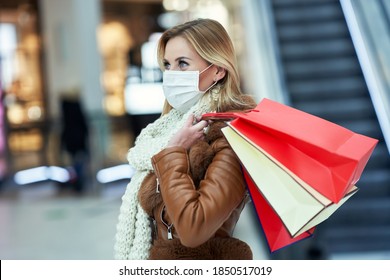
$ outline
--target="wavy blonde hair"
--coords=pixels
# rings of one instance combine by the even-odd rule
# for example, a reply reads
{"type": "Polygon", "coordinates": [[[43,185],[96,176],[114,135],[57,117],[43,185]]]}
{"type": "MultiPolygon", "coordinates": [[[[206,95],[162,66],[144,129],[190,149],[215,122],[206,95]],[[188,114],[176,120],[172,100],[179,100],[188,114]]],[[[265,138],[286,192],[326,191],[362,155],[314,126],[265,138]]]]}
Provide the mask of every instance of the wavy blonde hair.
{"type": "MultiPolygon", "coordinates": [[[[220,86],[219,96],[215,103],[212,104],[212,109],[218,112],[222,112],[228,109],[236,108],[249,107],[242,97],[243,95],[240,88],[240,80],[236,65],[236,58],[233,44],[227,32],[219,22],[211,19],[197,19],[176,26],[165,31],[159,40],[157,52],[158,61],[160,68],[164,71],[164,62],[165,49],[168,41],[173,38],[179,36],[183,37],[192,45],[195,50],[203,59],[209,63],[225,69],[226,72],[225,77],[218,81],[216,86],[220,86]]],[[[172,108],[166,100],[163,109],[163,114],[168,113],[172,108]]],[[[206,92],[205,96],[210,94],[206,92]]]]}

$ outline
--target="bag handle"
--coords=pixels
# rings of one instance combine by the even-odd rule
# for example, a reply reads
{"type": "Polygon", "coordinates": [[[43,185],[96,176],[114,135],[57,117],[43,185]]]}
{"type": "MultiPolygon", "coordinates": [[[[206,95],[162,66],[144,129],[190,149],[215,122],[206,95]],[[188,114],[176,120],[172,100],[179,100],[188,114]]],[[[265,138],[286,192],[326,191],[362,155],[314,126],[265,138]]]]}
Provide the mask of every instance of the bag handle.
{"type": "Polygon", "coordinates": [[[235,119],[240,117],[244,114],[252,112],[257,112],[259,111],[255,109],[251,109],[249,110],[238,112],[223,112],[219,113],[215,112],[211,113],[206,113],[202,115],[201,120],[225,120],[227,121],[235,119]]]}
{"type": "Polygon", "coordinates": [[[225,112],[227,113],[206,113],[201,116],[201,120],[226,120],[226,121],[234,119],[238,117],[235,113],[225,112]]]}

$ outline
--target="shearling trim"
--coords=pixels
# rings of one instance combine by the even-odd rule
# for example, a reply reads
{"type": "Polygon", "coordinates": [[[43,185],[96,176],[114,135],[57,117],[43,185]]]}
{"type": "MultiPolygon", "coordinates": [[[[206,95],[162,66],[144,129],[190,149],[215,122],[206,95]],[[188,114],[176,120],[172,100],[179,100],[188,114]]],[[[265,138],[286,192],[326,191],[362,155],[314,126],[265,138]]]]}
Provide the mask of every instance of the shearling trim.
{"type": "Polygon", "coordinates": [[[219,138],[223,137],[223,133],[222,133],[221,129],[227,125],[224,121],[215,121],[210,123],[208,131],[205,137],[205,140],[210,144],[219,138]]]}
{"type": "Polygon", "coordinates": [[[186,260],[253,260],[253,254],[249,246],[244,242],[235,238],[230,237],[226,238],[218,237],[214,237],[203,244],[195,248],[191,248],[183,246],[178,239],[170,240],[155,240],[150,251],[149,259],[154,260],[179,260],[177,259],[186,260]]]}
{"type": "Polygon", "coordinates": [[[203,141],[199,141],[192,146],[189,152],[189,156],[190,166],[192,177],[195,186],[198,187],[200,182],[204,177],[205,173],[215,154],[212,148],[207,142],[203,141]]]}
{"type": "Polygon", "coordinates": [[[211,144],[219,138],[223,137],[223,134],[221,130],[222,127],[226,126],[226,123],[222,121],[218,121],[210,123],[209,128],[204,141],[199,141],[192,146],[189,151],[189,159],[192,177],[196,188],[204,177],[205,173],[215,154],[215,152],[211,146],[211,144]]]}
{"type": "Polygon", "coordinates": [[[153,211],[155,207],[159,205],[163,202],[161,194],[156,192],[157,183],[156,179],[156,175],[153,173],[149,173],[145,178],[141,185],[141,187],[138,193],[138,200],[140,204],[146,213],[151,217],[153,216],[153,211]]]}

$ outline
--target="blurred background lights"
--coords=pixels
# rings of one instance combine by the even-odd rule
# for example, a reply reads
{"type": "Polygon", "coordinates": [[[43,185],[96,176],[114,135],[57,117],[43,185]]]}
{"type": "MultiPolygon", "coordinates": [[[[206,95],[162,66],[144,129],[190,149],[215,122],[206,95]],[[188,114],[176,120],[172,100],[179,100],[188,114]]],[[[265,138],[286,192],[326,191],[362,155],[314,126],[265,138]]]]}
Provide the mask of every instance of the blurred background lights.
{"type": "Polygon", "coordinates": [[[229,33],[229,15],[228,11],[223,3],[219,0],[200,0],[198,1],[197,1],[195,6],[192,12],[195,19],[196,18],[210,18],[216,20],[222,24],[228,31],[229,33]]]}
{"type": "Polygon", "coordinates": [[[17,46],[17,38],[16,29],[15,25],[6,23],[0,23],[0,55],[1,59],[0,68],[0,77],[4,88],[8,87],[11,83],[13,78],[13,73],[10,71],[5,71],[13,68],[14,60],[14,51],[17,46]]]}
{"type": "Polygon", "coordinates": [[[69,181],[70,177],[68,170],[64,168],[55,166],[40,166],[34,168],[23,170],[15,173],[14,178],[15,182],[20,185],[24,185],[43,181],[50,180],[63,183],[69,181]]]}
{"type": "Polygon", "coordinates": [[[180,23],[182,20],[179,12],[170,11],[172,12],[167,12],[162,14],[158,16],[158,19],[157,19],[160,26],[166,29],[168,29],[180,23]]]}
{"type": "Polygon", "coordinates": [[[127,164],[123,164],[121,165],[115,166],[103,169],[98,172],[96,177],[99,182],[102,183],[107,183],[116,181],[124,179],[130,179],[134,173],[135,172],[133,168],[129,165],[127,164]]]}
{"type": "Polygon", "coordinates": [[[28,110],[27,115],[28,113],[28,118],[31,120],[38,120],[40,119],[42,115],[42,111],[40,107],[38,106],[31,106],[28,110]]]}
{"type": "Polygon", "coordinates": [[[187,0],[164,0],[163,2],[163,6],[166,10],[171,11],[184,11],[188,9],[189,7],[189,1],[187,0]]]}
{"type": "Polygon", "coordinates": [[[8,108],[7,116],[10,122],[14,124],[22,124],[24,120],[24,111],[22,106],[18,104],[14,104],[8,108]]]}

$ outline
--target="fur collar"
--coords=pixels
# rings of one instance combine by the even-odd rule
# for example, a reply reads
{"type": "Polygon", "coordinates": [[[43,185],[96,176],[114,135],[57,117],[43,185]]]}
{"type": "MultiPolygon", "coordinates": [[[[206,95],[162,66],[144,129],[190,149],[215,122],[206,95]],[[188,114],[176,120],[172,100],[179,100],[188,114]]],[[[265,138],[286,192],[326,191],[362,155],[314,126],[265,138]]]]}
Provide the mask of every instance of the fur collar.
{"type": "Polygon", "coordinates": [[[212,144],[218,139],[223,137],[223,132],[222,134],[221,128],[226,126],[225,122],[221,121],[210,123],[208,132],[205,137],[205,141],[199,141],[192,146],[189,151],[189,156],[190,168],[195,187],[197,187],[204,176],[207,169],[213,158],[216,152],[212,147],[212,144]]]}

